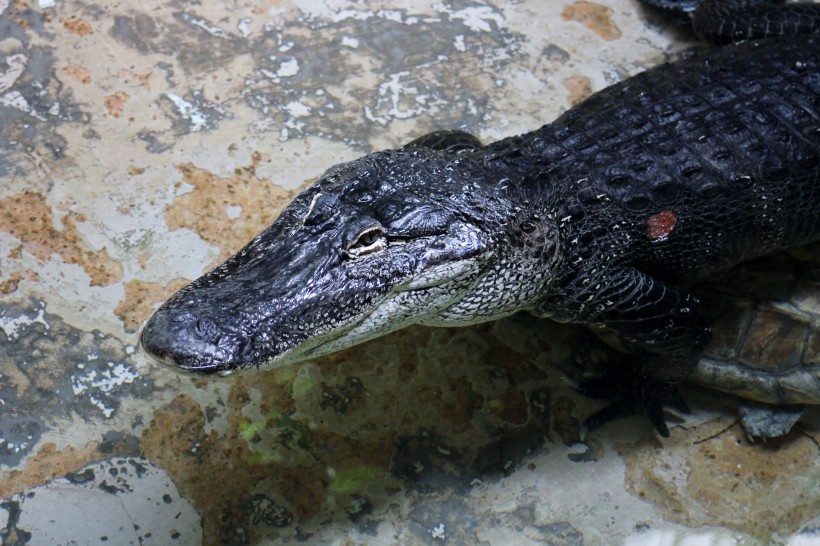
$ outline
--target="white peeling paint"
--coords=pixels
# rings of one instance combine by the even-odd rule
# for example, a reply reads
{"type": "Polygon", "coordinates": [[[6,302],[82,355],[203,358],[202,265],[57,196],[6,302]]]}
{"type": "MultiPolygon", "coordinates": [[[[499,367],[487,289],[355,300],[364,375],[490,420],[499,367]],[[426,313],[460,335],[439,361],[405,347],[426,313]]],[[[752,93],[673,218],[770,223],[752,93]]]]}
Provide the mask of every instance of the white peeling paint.
{"type": "MultiPolygon", "coordinates": [[[[38,5],[40,9],[44,9],[53,8],[56,6],[56,0],[38,0],[38,5]]],[[[0,13],[2,13],[3,9],[2,2],[0,2],[0,13]]]]}
{"type": "Polygon", "coordinates": [[[365,116],[371,121],[384,125],[394,119],[406,119],[417,116],[429,111],[435,106],[429,94],[419,92],[417,87],[404,84],[401,79],[412,76],[407,70],[390,75],[389,80],[380,84],[378,88],[378,95],[383,98],[390,105],[382,115],[377,115],[371,107],[365,105],[365,116]],[[409,107],[414,103],[417,107],[409,107]]]}
{"type": "Polygon", "coordinates": [[[376,13],[377,16],[383,19],[394,22],[401,23],[405,22],[403,12],[399,10],[378,10],[376,13]]]}
{"type": "MultiPolygon", "coordinates": [[[[71,379],[72,389],[75,396],[86,396],[96,406],[101,410],[106,418],[110,418],[113,413],[114,409],[109,407],[99,398],[98,394],[108,394],[122,385],[132,383],[141,376],[129,366],[123,363],[108,362],[108,369],[98,372],[98,370],[90,370],[82,375],[72,374],[71,379]]],[[[77,370],[84,370],[86,365],[82,364],[77,365],[77,370]]]]}
{"type": "Polygon", "coordinates": [[[286,105],[285,108],[291,116],[296,117],[303,117],[308,116],[311,112],[310,107],[298,101],[292,101],[286,105]]]}
{"type": "Polygon", "coordinates": [[[281,62],[278,70],[277,71],[276,75],[280,77],[290,77],[294,76],[298,73],[300,68],[298,60],[294,58],[291,58],[281,62]]]}
{"type": "Polygon", "coordinates": [[[347,20],[357,20],[361,21],[366,20],[374,16],[373,11],[362,11],[351,9],[335,8],[328,2],[317,2],[314,0],[297,0],[292,3],[305,15],[308,20],[317,19],[325,19],[335,23],[341,22],[347,20]]]}
{"type": "Polygon", "coordinates": [[[18,53],[5,57],[4,62],[8,68],[4,72],[0,73],[0,92],[4,92],[10,88],[17,80],[24,70],[28,60],[27,56],[21,53],[18,53]]]}
{"type": "Polygon", "coordinates": [[[444,523],[440,523],[434,528],[429,530],[430,535],[433,539],[444,540],[446,539],[445,527],[444,523]]]}
{"type": "Polygon", "coordinates": [[[3,13],[7,8],[9,4],[9,0],[0,0],[0,15],[4,14],[3,13]]]}
{"type": "Polygon", "coordinates": [[[342,39],[342,46],[347,47],[354,49],[360,45],[360,39],[350,36],[344,36],[342,39]]]}
{"type": "Polygon", "coordinates": [[[237,29],[242,36],[246,38],[252,34],[250,27],[252,23],[252,18],[244,18],[239,20],[237,24],[237,29]]]}
{"type": "Polygon", "coordinates": [[[198,108],[178,95],[171,93],[166,93],[165,96],[174,103],[181,116],[187,119],[191,122],[191,132],[196,132],[201,130],[206,126],[207,120],[206,116],[201,113],[198,108]]]}
{"type": "Polygon", "coordinates": [[[202,29],[213,36],[224,39],[230,39],[231,35],[223,29],[219,27],[210,24],[204,19],[187,14],[188,15],[187,19],[192,25],[202,29]]]}
{"type": "Polygon", "coordinates": [[[493,30],[491,23],[495,23],[497,27],[502,27],[506,26],[506,21],[502,15],[489,6],[471,6],[456,10],[451,10],[443,4],[439,4],[433,7],[443,12],[449,13],[451,19],[461,19],[467,27],[476,32],[492,32],[493,30]]]}
{"type": "Polygon", "coordinates": [[[0,106],[4,106],[17,109],[34,117],[42,121],[46,121],[46,118],[33,109],[22,95],[16,91],[11,91],[0,97],[0,106]]]}
{"type": "Polygon", "coordinates": [[[0,327],[10,339],[17,339],[19,335],[19,330],[24,327],[37,323],[44,325],[46,329],[51,328],[44,318],[44,309],[40,309],[37,315],[33,318],[24,314],[13,318],[0,315],[0,327]]]}

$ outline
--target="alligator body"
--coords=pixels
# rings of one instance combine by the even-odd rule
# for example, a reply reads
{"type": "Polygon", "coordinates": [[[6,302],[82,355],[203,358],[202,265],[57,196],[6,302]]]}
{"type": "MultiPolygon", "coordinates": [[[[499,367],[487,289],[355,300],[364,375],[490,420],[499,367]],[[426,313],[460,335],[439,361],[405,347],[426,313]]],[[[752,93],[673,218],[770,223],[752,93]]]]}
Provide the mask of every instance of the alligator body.
{"type": "Polygon", "coordinates": [[[395,150],[382,151],[330,169],[288,206],[278,219],[237,254],[172,297],[146,324],[140,338],[147,353],[182,369],[204,373],[287,364],[335,351],[414,323],[449,326],[489,321],[520,311],[567,322],[588,324],[617,335],[634,350],[632,361],[655,378],[671,382],[686,377],[709,339],[711,323],[685,285],[743,260],[820,239],[820,38],[813,36],[749,41],[713,49],[648,71],[603,90],[536,131],[483,146],[464,132],[436,132],[395,150]]]}
{"type": "Polygon", "coordinates": [[[810,2],[796,2],[783,4],[783,0],[639,0],[644,4],[669,15],[674,16],[692,28],[693,32],[703,40],[714,43],[727,43],[741,40],[768,37],[778,37],[814,33],[820,31],[820,5],[810,2]]]}

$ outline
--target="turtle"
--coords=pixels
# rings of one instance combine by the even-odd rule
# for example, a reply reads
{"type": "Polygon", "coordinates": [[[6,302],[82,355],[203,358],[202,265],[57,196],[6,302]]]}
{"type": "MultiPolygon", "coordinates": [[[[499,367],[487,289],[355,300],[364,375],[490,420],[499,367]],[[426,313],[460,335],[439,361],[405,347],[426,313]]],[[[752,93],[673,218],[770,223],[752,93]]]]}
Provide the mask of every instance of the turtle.
{"type": "Polygon", "coordinates": [[[753,260],[693,286],[693,291],[700,299],[713,321],[712,340],[688,380],[703,385],[741,397],[744,401],[739,408],[745,430],[753,437],[770,438],[786,434],[803,413],[806,405],[820,405],[820,242],[790,251],[753,260]]]}
{"type": "MultiPolygon", "coordinates": [[[[686,382],[738,396],[740,420],[749,437],[765,440],[787,435],[808,407],[820,405],[820,241],[809,245],[745,262],[689,287],[713,322],[711,340],[686,382]]],[[[629,375],[621,377],[611,363],[619,358],[628,363],[631,347],[607,330],[591,328],[571,328],[545,334],[560,335],[573,349],[571,358],[553,360],[551,365],[559,371],[566,382],[592,398],[605,398],[584,386],[601,382],[610,391],[618,391],[620,381],[635,381],[629,375]]],[[[685,413],[688,409],[676,389],[671,389],[664,403],[685,413]]],[[[587,431],[598,428],[608,419],[597,422],[586,420],[587,431]]]]}

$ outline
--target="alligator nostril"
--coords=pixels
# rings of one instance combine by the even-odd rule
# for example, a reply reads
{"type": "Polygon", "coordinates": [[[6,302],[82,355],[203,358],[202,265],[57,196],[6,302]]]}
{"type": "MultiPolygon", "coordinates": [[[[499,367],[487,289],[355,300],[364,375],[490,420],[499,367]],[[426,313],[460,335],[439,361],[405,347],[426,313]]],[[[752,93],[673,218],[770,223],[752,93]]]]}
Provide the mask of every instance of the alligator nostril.
{"type": "Polygon", "coordinates": [[[199,318],[195,320],[193,331],[198,338],[203,341],[214,341],[218,334],[218,328],[214,322],[205,318],[199,318]]]}

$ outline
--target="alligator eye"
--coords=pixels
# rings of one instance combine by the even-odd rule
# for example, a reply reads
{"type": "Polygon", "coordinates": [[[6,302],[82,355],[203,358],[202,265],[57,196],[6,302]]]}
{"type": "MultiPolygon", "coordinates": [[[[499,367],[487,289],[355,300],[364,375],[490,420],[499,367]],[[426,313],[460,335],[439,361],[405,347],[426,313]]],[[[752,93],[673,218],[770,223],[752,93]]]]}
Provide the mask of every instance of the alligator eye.
{"type": "Polygon", "coordinates": [[[359,234],[354,241],[350,244],[346,250],[348,254],[355,257],[362,256],[376,252],[386,248],[387,244],[384,230],[379,226],[374,226],[366,229],[359,234]]]}

